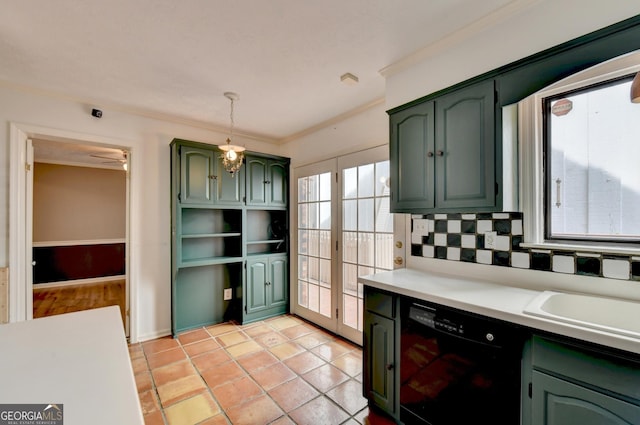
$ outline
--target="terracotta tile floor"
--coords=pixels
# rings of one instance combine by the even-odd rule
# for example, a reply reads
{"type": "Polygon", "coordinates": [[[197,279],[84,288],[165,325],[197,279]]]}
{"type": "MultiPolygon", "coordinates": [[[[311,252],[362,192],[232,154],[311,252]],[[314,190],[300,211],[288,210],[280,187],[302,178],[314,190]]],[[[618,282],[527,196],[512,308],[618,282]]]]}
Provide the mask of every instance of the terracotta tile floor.
{"type": "Polygon", "coordinates": [[[180,334],[177,339],[167,337],[129,346],[129,350],[146,425],[235,424],[311,424],[315,425],[354,424],[390,424],[387,420],[369,412],[366,401],[362,396],[362,352],[360,348],[294,316],[285,315],[263,321],[242,326],[231,323],[225,323],[180,334]]]}

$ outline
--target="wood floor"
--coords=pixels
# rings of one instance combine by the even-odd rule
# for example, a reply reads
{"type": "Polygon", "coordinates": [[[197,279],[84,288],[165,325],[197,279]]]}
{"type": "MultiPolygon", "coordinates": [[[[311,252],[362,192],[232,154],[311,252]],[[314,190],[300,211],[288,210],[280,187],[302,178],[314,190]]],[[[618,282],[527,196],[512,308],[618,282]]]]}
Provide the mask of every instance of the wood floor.
{"type": "Polygon", "coordinates": [[[124,325],[125,321],[124,315],[126,307],[126,302],[125,291],[126,285],[125,280],[114,280],[114,281],[91,284],[73,285],[61,287],[43,288],[38,288],[34,284],[33,295],[33,317],[36,318],[115,305],[119,305],[124,325]]]}

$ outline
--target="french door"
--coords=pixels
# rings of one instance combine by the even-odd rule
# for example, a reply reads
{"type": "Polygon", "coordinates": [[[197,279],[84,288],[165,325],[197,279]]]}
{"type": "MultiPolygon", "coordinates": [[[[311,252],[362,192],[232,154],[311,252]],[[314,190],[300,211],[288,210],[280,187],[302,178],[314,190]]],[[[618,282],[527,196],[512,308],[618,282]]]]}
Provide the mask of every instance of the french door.
{"type": "Polygon", "coordinates": [[[293,312],[325,328],[360,344],[362,340],[363,297],[362,286],[357,281],[357,276],[393,269],[393,220],[389,210],[389,173],[388,148],[384,146],[294,169],[294,184],[297,189],[292,221],[295,227],[293,250],[298,256],[293,262],[293,312]]]}

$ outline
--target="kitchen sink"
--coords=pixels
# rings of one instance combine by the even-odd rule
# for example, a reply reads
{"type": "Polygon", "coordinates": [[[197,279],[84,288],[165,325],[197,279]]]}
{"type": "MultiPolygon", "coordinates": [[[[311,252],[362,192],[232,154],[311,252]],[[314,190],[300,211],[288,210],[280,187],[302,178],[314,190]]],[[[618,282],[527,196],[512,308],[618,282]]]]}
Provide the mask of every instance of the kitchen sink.
{"type": "Polygon", "coordinates": [[[589,295],[548,291],[544,291],[530,302],[524,309],[524,313],[527,314],[581,326],[630,337],[640,339],[640,302],[589,295]]]}

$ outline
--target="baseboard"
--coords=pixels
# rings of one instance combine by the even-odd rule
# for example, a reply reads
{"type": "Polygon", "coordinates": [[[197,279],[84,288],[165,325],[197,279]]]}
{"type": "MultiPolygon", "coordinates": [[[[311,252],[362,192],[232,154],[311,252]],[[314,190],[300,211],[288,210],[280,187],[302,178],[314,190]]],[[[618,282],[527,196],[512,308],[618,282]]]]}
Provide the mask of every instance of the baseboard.
{"type": "Polygon", "coordinates": [[[114,276],[110,276],[94,278],[80,279],[64,281],[54,282],[45,283],[33,284],[33,290],[39,289],[52,288],[70,286],[83,285],[88,284],[103,283],[113,281],[117,281],[126,279],[126,275],[118,275],[114,276]]]}
{"type": "Polygon", "coordinates": [[[168,336],[172,335],[171,334],[171,329],[164,329],[166,330],[161,330],[154,332],[148,333],[143,335],[139,335],[137,341],[134,342],[142,342],[146,341],[160,338],[168,336]]]}

